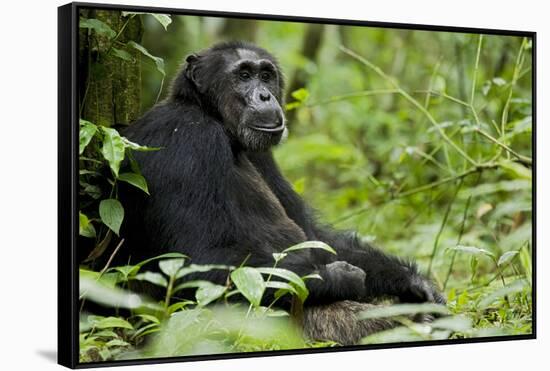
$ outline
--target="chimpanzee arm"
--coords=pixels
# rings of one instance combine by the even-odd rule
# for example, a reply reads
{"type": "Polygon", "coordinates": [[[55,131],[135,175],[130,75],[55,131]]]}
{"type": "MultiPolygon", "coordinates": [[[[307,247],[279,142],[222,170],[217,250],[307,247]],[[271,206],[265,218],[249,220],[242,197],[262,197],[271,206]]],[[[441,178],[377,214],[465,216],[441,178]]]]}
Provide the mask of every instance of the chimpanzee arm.
{"type": "Polygon", "coordinates": [[[446,301],[431,281],[419,273],[415,264],[386,253],[368,244],[360,242],[355,234],[333,231],[328,227],[316,229],[317,237],[337,250],[338,258],[356,266],[365,271],[366,275],[366,292],[367,298],[373,298],[389,296],[397,297],[402,302],[431,302],[442,303],[446,301]]]}
{"type": "Polygon", "coordinates": [[[296,194],[280,172],[270,152],[251,154],[250,159],[262,174],[264,178],[283,205],[289,217],[293,219],[305,232],[309,240],[321,240],[336,249],[338,253],[336,257],[324,252],[315,252],[316,257],[319,263],[327,264],[335,260],[345,261],[363,270],[366,274],[366,294],[367,298],[390,296],[398,297],[402,302],[444,302],[443,298],[428,279],[419,274],[415,265],[383,252],[367,244],[360,243],[354,234],[334,231],[329,226],[319,226],[315,221],[311,211],[298,194],[296,194]]]}

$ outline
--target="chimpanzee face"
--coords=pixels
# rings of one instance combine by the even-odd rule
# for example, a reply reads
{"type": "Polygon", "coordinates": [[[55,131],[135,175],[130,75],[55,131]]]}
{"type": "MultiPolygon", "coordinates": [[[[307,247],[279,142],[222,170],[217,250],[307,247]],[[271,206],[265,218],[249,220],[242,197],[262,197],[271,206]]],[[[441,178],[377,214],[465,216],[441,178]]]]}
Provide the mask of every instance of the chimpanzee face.
{"type": "Polygon", "coordinates": [[[284,114],[281,107],[282,93],[282,78],[273,57],[263,50],[254,50],[243,48],[238,48],[229,50],[209,51],[200,57],[191,58],[191,63],[196,63],[198,68],[194,70],[193,76],[201,92],[217,110],[227,131],[234,138],[247,150],[256,151],[262,151],[280,142],[286,129],[284,114]]]}

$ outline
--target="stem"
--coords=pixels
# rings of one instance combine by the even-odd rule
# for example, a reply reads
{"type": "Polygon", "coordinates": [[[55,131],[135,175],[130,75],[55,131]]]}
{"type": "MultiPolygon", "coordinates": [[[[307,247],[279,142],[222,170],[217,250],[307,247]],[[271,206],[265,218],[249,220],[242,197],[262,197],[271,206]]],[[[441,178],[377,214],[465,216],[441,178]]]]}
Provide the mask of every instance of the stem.
{"type": "Polygon", "coordinates": [[[170,303],[170,301],[172,294],[174,284],[175,280],[175,276],[170,276],[166,293],[164,307],[165,305],[165,309],[167,309],[170,303]]]}
{"type": "Polygon", "coordinates": [[[483,35],[480,34],[479,36],[475,65],[473,75],[471,90],[470,106],[472,107],[472,111],[476,111],[473,109],[475,96],[475,91],[477,79],[477,75],[479,66],[479,62],[482,44],[483,39],[483,35]]]}
{"type": "Polygon", "coordinates": [[[521,162],[529,166],[533,165],[532,164],[532,159],[528,157],[522,155],[516,152],[506,145],[490,135],[479,128],[476,128],[476,132],[480,134],[501,147],[502,148],[514,156],[521,162]]]}
{"type": "Polygon", "coordinates": [[[345,53],[349,55],[371,69],[394,87],[397,92],[423,113],[427,117],[429,121],[436,129],[442,138],[458,152],[466,161],[475,166],[478,164],[470,157],[453,141],[449,138],[428,110],[423,105],[402,89],[396,81],[385,73],[380,68],[351,50],[341,45],[340,49],[345,53]]]}
{"type": "MultiPolygon", "coordinates": [[[[457,241],[458,246],[461,242],[462,237],[465,229],[465,225],[468,212],[472,196],[470,195],[467,200],[466,203],[464,211],[461,225],[460,230],[457,241]]],[[[452,272],[455,260],[457,254],[457,250],[454,250],[451,258],[451,262],[444,281],[443,288],[443,292],[446,289],[450,276],[452,272]]],[[[479,177],[478,180],[479,182],[479,177]]]]}
{"type": "Polygon", "coordinates": [[[486,164],[481,164],[456,175],[450,177],[444,178],[438,181],[422,186],[413,189],[408,191],[397,194],[395,198],[405,197],[421,192],[434,188],[447,183],[467,177],[469,175],[480,172],[486,169],[491,169],[500,166],[496,163],[488,163],[486,164]]]}
{"type": "Polygon", "coordinates": [[[440,238],[443,231],[447,222],[451,210],[455,200],[462,186],[463,182],[463,178],[461,178],[457,186],[452,198],[449,203],[446,210],[445,214],[435,239],[433,248],[430,257],[430,261],[428,266],[427,275],[429,276],[431,272],[433,264],[433,261],[435,257],[439,243],[440,238]]]}
{"type": "Polygon", "coordinates": [[[397,94],[400,92],[395,89],[381,89],[379,90],[368,90],[356,92],[348,93],[336,96],[331,97],[326,99],[311,103],[305,105],[305,107],[312,107],[321,105],[328,104],[344,100],[368,96],[388,94],[397,94]]]}
{"type": "Polygon", "coordinates": [[[526,38],[524,38],[520,46],[520,49],[517,56],[513,74],[512,83],[511,81],[509,93],[502,113],[501,120],[501,134],[500,132],[501,138],[505,133],[505,126],[508,120],[509,110],[511,101],[513,94],[513,90],[516,83],[519,77],[520,71],[522,67],[524,58],[523,57],[524,48],[526,43],[526,38]]]}

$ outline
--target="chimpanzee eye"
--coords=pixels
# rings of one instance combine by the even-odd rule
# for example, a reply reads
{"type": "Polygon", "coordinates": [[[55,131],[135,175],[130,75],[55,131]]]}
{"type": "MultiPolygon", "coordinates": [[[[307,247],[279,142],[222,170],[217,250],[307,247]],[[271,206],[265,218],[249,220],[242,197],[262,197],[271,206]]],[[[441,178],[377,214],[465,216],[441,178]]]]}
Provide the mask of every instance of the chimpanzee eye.
{"type": "Polygon", "coordinates": [[[241,71],[239,74],[239,76],[242,80],[246,80],[250,79],[251,76],[249,72],[245,71],[241,71]]]}
{"type": "Polygon", "coordinates": [[[268,82],[271,78],[271,74],[268,72],[262,72],[260,75],[260,79],[265,82],[268,82]]]}

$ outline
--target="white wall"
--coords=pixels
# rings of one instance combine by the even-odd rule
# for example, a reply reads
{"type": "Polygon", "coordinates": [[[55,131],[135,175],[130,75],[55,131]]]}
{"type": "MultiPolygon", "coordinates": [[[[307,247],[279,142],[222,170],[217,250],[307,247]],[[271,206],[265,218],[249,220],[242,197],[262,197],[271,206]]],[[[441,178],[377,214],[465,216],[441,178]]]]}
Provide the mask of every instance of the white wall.
{"type": "MultiPolygon", "coordinates": [[[[0,22],[1,74],[0,170],[0,260],[0,340],[1,346],[0,367],[5,370],[49,370],[57,367],[54,362],[56,343],[56,142],[56,58],[57,6],[64,3],[51,0],[33,1],[3,1],[0,22]]],[[[171,0],[151,1],[124,1],[129,4],[306,16],[475,27],[528,30],[538,31],[538,161],[543,165],[538,167],[538,287],[539,339],[535,341],[492,343],[277,357],[132,367],[126,370],[142,370],[152,367],[159,370],[313,370],[372,369],[473,370],[514,370],[541,369],[548,366],[536,364],[544,359],[543,349],[550,349],[548,319],[542,316],[550,311],[547,294],[550,288],[549,275],[540,265],[549,259],[547,248],[550,236],[545,232],[550,216],[548,164],[550,154],[548,120],[550,116],[548,106],[550,83],[548,70],[550,63],[548,13],[542,0],[504,1],[462,0],[458,1],[388,0],[374,2],[346,0],[331,1],[263,0],[195,0],[181,1],[171,0]]]]}

